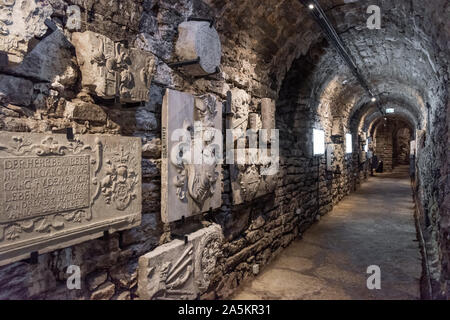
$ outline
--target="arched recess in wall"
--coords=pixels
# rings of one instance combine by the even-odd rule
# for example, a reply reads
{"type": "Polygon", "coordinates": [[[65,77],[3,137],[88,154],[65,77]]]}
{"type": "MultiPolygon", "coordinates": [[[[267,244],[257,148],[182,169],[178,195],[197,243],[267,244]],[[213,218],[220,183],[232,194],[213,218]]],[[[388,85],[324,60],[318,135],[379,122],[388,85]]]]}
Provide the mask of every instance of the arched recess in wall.
{"type": "Polygon", "coordinates": [[[396,114],[394,115],[390,115],[378,117],[374,119],[371,125],[371,130],[369,131],[372,138],[372,149],[378,160],[383,161],[383,166],[385,171],[390,171],[400,164],[405,165],[409,164],[410,148],[410,141],[414,139],[414,125],[406,118],[400,115],[396,114]],[[399,136],[399,132],[403,133],[399,136]]]}

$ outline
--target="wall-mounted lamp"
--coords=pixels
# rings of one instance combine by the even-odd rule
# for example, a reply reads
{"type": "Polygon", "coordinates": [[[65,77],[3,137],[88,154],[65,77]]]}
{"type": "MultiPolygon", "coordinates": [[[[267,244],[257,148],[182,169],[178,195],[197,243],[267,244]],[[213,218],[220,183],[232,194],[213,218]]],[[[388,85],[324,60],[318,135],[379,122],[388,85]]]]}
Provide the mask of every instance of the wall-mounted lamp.
{"type": "Polygon", "coordinates": [[[311,10],[313,10],[315,7],[312,3],[308,5],[308,8],[311,10]]]}
{"type": "Polygon", "coordinates": [[[323,155],[325,152],[325,134],[323,130],[313,129],[313,154],[316,155],[323,155]]]}
{"type": "Polygon", "coordinates": [[[345,137],[346,139],[345,144],[346,154],[352,153],[352,134],[350,133],[346,133],[345,137]]]}

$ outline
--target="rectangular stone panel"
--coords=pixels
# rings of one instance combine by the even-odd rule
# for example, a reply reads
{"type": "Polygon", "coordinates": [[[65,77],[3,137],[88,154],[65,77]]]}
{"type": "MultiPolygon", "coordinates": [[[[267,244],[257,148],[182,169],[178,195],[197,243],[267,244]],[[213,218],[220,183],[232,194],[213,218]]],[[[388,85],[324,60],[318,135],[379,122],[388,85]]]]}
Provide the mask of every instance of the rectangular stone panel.
{"type": "Polygon", "coordinates": [[[170,222],[201,213],[221,206],[222,174],[222,168],[219,160],[211,153],[213,149],[218,156],[223,152],[213,147],[222,144],[222,105],[213,95],[194,96],[190,94],[168,89],[163,99],[162,116],[162,163],[161,178],[162,182],[161,213],[163,222],[170,222]]]}
{"type": "MultiPolygon", "coordinates": [[[[233,204],[240,204],[253,201],[257,198],[274,192],[277,185],[278,176],[277,174],[278,170],[269,169],[277,167],[279,162],[277,145],[272,145],[272,139],[276,129],[275,116],[275,101],[268,98],[261,99],[261,114],[254,112],[250,112],[250,100],[248,94],[240,89],[232,91],[232,108],[233,114],[229,122],[234,130],[233,141],[233,146],[237,146],[234,152],[234,163],[230,165],[230,174],[232,197],[233,204]],[[256,148],[249,143],[255,138],[250,138],[251,134],[246,130],[251,129],[256,133],[257,148],[256,148]],[[247,135],[245,137],[239,136],[240,131],[247,135]]],[[[228,149],[226,153],[231,153],[228,149]]]]}
{"type": "Polygon", "coordinates": [[[41,134],[6,132],[0,132],[0,266],[28,257],[31,252],[43,253],[102,236],[104,231],[112,232],[138,226],[141,220],[141,140],[137,138],[99,135],[78,135],[70,141],[62,134],[41,134]]]}
{"type": "Polygon", "coordinates": [[[187,235],[188,241],[187,243],[181,240],[174,240],[158,247],[139,258],[138,277],[138,295],[141,300],[190,300],[195,299],[207,290],[211,279],[215,272],[217,260],[221,254],[223,238],[222,231],[219,225],[214,224],[208,227],[187,235]]]}

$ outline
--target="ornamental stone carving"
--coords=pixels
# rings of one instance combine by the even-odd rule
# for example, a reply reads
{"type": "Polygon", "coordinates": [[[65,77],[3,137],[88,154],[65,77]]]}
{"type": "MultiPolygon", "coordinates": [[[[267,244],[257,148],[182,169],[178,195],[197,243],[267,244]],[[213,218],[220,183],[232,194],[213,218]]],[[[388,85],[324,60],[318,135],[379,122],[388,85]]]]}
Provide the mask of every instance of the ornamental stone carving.
{"type": "Polygon", "coordinates": [[[213,209],[220,207],[221,203],[221,166],[220,161],[222,154],[222,104],[212,95],[197,96],[168,89],[163,100],[162,121],[162,138],[163,142],[162,151],[162,221],[167,222],[174,221],[213,209]]]}
{"type": "Polygon", "coordinates": [[[76,32],[72,36],[72,42],[75,47],[78,61],[82,75],[82,87],[89,92],[105,99],[120,98],[120,101],[126,103],[148,101],[149,91],[153,74],[155,62],[153,55],[145,51],[134,48],[129,49],[120,43],[116,43],[104,36],[90,31],[86,31],[82,33],[76,32]]]}
{"type": "Polygon", "coordinates": [[[234,204],[239,204],[251,201],[259,197],[273,192],[277,184],[278,159],[278,145],[273,143],[276,139],[275,124],[275,101],[268,98],[261,99],[260,109],[260,113],[250,107],[250,96],[243,90],[235,88],[232,92],[232,109],[233,115],[230,122],[234,140],[232,145],[236,147],[234,154],[235,163],[230,164],[230,172],[231,186],[234,204]]]}
{"type": "Polygon", "coordinates": [[[129,228],[139,225],[141,218],[141,142],[139,138],[89,135],[79,135],[69,142],[63,134],[41,134],[1,132],[0,140],[0,265],[6,264],[28,257],[31,251],[42,253],[72,245],[90,239],[102,236],[104,231],[112,232],[129,228]]]}
{"type": "Polygon", "coordinates": [[[187,299],[191,300],[196,298],[207,290],[215,271],[217,260],[221,254],[221,249],[223,241],[223,237],[221,229],[219,225],[214,224],[206,228],[201,229],[187,236],[188,242],[186,243],[180,240],[174,240],[155,249],[139,258],[138,277],[138,294],[140,299],[145,300],[176,300],[187,299]]]}

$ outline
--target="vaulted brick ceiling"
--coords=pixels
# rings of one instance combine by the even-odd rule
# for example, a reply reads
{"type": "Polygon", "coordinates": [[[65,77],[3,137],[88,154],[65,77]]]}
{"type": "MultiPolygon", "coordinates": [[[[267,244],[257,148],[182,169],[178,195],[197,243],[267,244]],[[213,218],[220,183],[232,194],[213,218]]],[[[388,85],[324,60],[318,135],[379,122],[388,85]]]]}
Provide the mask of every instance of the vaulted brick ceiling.
{"type": "MultiPolygon", "coordinates": [[[[448,42],[450,7],[447,0],[425,1],[376,1],[381,8],[381,30],[369,30],[366,26],[368,15],[366,9],[373,1],[332,0],[319,2],[347,46],[357,65],[373,90],[378,96],[381,107],[395,106],[400,115],[415,125],[426,126],[426,103],[436,112],[445,104],[444,91],[449,46],[448,42]]],[[[334,49],[324,42],[322,34],[306,9],[297,0],[275,1],[225,1],[209,0],[205,1],[214,8],[218,22],[217,26],[224,42],[224,70],[232,73],[237,68],[254,76],[260,83],[259,89],[275,96],[279,93],[283,81],[294,60],[306,55],[315,56],[316,65],[312,70],[313,74],[305,74],[311,83],[307,84],[311,91],[311,109],[320,109],[322,104],[331,104],[330,115],[344,117],[350,125],[360,129],[368,126],[367,119],[376,120],[381,114],[370,102],[370,98],[358,83],[334,49]],[[247,51],[238,50],[237,47],[247,47],[247,51]],[[265,80],[272,84],[268,88],[265,80]]]]}

